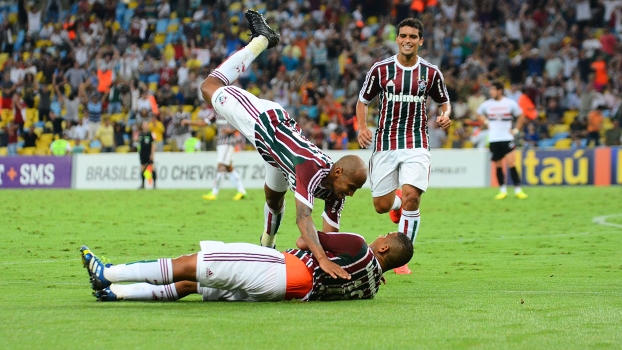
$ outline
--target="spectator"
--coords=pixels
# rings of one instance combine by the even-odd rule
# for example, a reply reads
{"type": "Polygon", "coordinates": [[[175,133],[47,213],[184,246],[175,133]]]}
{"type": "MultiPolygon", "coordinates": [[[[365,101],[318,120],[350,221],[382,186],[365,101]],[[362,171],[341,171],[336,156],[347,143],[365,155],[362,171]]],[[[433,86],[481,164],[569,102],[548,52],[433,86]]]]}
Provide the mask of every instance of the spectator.
{"type": "Polygon", "coordinates": [[[71,145],[69,141],[69,137],[67,134],[63,134],[62,138],[57,139],[51,143],[50,147],[51,153],[55,156],[64,156],[70,154],[71,154],[72,149],[71,145]]]}
{"type": "Polygon", "coordinates": [[[532,148],[537,148],[539,140],[540,140],[539,134],[537,131],[536,126],[534,122],[529,122],[526,127],[524,131],[523,140],[525,147],[532,148]]]}
{"type": "Polygon", "coordinates": [[[162,152],[164,143],[164,136],[165,128],[162,122],[159,120],[157,115],[152,113],[148,125],[149,129],[154,136],[155,152],[162,152]]]}
{"type": "Polygon", "coordinates": [[[114,129],[109,119],[110,118],[104,118],[103,121],[97,130],[94,138],[100,141],[101,145],[101,153],[109,153],[114,152],[115,148],[115,144],[114,129]]]}
{"type": "Polygon", "coordinates": [[[28,130],[23,136],[24,142],[23,146],[24,148],[29,147],[36,147],[36,143],[39,138],[38,134],[35,131],[35,127],[31,126],[28,130]]]}
{"type": "Polygon", "coordinates": [[[602,111],[606,107],[601,105],[597,109],[592,111],[588,114],[587,127],[587,134],[586,138],[588,147],[592,142],[593,140],[595,146],[600,146],[600,139],[603,121],[604,117],[603,116],[602,111]]]}

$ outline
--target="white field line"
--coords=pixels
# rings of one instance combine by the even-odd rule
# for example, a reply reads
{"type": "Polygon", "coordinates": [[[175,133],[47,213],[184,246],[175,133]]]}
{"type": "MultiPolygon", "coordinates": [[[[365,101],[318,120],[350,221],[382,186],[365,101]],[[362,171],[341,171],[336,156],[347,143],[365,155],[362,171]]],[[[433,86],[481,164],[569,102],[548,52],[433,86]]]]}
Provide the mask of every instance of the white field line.
{"type": "Polygon", "coordinates": [[[607,219],[615,217],[619,217],[622,216],[622,214],[614,214],[612,215],[600,216],[593,218],[593,222],[600,225],[609,226],[618,228],[622,228],[622,224],[611,223],[607,222],[607,219]]]}

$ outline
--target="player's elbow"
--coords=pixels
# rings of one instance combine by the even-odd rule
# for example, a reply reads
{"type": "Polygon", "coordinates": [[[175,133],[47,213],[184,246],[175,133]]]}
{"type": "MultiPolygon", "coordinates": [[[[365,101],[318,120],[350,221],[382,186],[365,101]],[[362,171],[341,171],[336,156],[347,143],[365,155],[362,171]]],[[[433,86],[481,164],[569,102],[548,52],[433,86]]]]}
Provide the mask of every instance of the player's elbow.
{"type": "Polygon", "coordinates": [[[304,250],[308,250],[308,246],[306,243],[306,242],[302,236],[300,236],[296,241],[296,245],[299,249],[304,250]]]}

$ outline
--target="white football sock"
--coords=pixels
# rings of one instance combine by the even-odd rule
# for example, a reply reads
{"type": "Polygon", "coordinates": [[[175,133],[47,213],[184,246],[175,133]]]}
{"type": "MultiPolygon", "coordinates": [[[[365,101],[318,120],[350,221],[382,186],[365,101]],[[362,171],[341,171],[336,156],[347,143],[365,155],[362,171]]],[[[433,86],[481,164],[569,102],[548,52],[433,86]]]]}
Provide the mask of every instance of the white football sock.
{"type": "Polygon", "coordinates": [[[397,210],[401,208],[402,202],[401,198],[396,195],[394,201],[394,202],[391,208],[393,210],[397,210]]]}
{"type": "Polygon", "coordinates": [[[268,47],[268,39],[262,36],[259,36],[252,39],[248,45],[236,52],[228,58],[217,68],[209,75],[217,78],[225,83],[225,85],[231,85],[231,83],[238,79],[241,73],[250,68],[252,61],[268,47]]]}
{"type": "Polygon", "coordinates": [[[417,208],[417,210],[413,211],[402,210],[402,213],[398,227],[398,231],[403,233],[407,235],[414,244],[417,234],[419,228],[420,220],[420,212],[417,208]]]}
{"type": "Polygon", "coordinates": [[[154,285],[147,283],[136,283],[132,284],[112,284],[109,289],[117,296],[118,300],[149,301],[175,301],[179,299],[174,283],[163,285],[154,285]]]}
{"type": "Polygon", "coordinates": [[[225,176],[226,175],[225,172],[218,172],[214,181],[212,192],[213,195],[217,196],[219,192],[219,190],[222,180],[225,176]]]}
{"type": "Polygon", "coordinates": [[[229,178],[233,184],[237,189],[237,191],[241,193],[246,194],[245,188],[244,187],[241,182],[241,179],[237,171],[233,170],[234,171],[229,172],[229,178]]]}
{"type": "Polygon", "coordinates": [[[112,282],[142,282],[146,281],[152,284],[160,285],[172,283],[173,277],[172,259],[157,259],[159,260],[145,261],[141,261],[127,264],[113,265],[104,270],[104,277],[112,282]]]}

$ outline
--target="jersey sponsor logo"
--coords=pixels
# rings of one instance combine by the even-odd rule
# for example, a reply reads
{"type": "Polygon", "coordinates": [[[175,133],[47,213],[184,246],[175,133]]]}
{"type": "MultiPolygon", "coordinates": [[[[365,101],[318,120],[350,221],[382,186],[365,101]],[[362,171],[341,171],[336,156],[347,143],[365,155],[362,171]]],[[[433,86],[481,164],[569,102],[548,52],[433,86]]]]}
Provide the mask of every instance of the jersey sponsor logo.
{"type": "Polygon", "coordinates": [[[395,94],[388,92],[385,93],[387,101],[398,102],[410,102],[421,103],[425,102],[425,97],[421,96],[411,95],[406,95],[402,93],[398,94],[395,94]]]}

